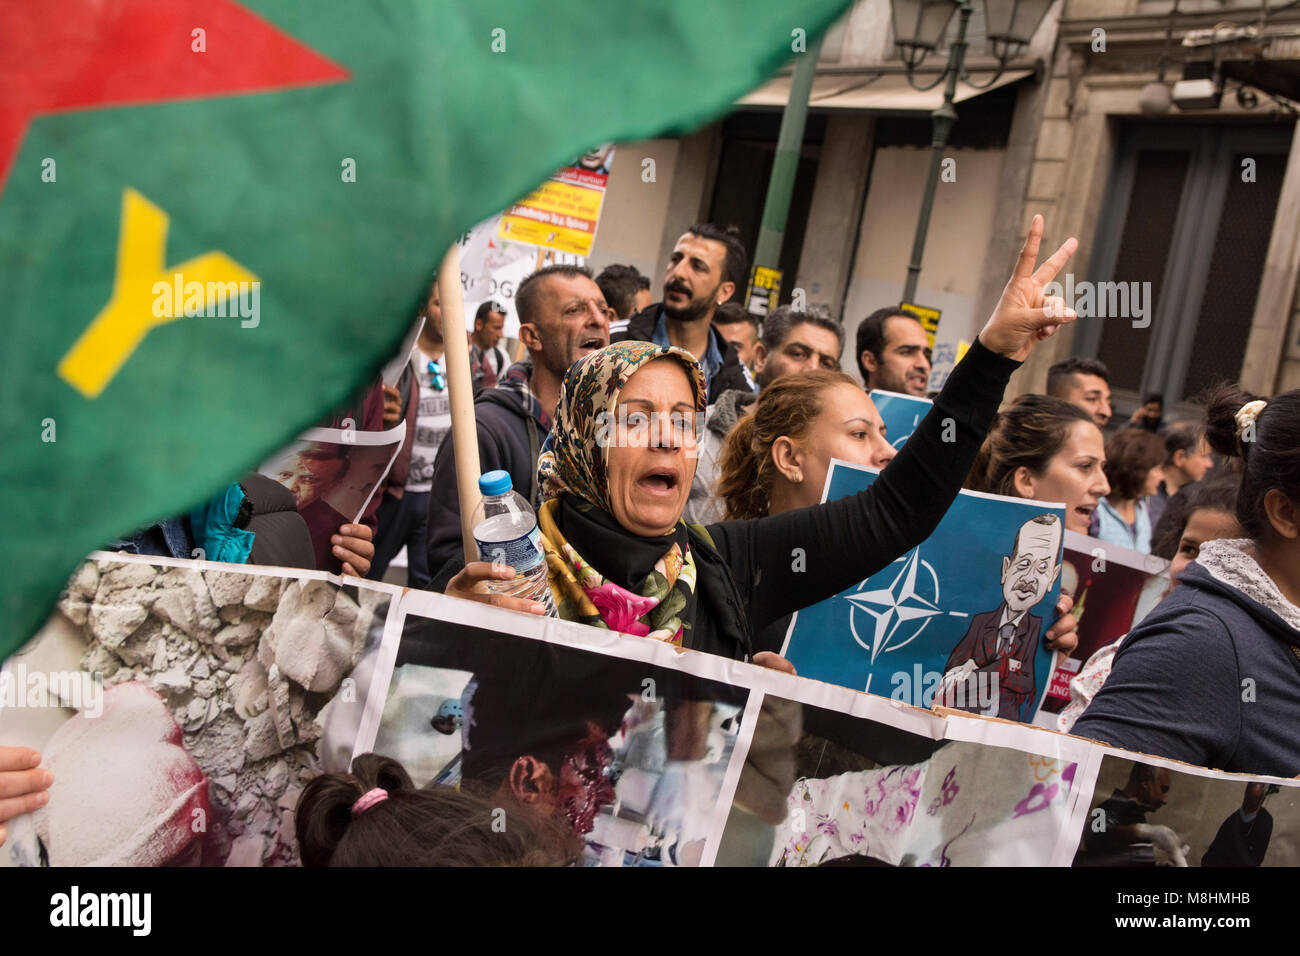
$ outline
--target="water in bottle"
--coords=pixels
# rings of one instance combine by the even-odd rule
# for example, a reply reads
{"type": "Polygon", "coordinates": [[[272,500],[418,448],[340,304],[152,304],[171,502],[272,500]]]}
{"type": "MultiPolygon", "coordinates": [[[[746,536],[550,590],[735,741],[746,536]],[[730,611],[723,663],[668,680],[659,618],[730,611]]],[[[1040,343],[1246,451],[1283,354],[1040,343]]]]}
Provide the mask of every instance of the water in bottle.
{"type": "Polygon", "coordinates": [[[474,537],[478,547],[480,560],[509,565],[515,569],[517,575],[511,580],[494,580],[485,585],[490,591],[533,600],[543,604],[549,616],[557,616],[547,579],[547,568],[536,516],[529,502],[513,490],[510,474],[502,470],[495,470],[480,476],[479,483],[482,500],[475,510],[473,521],[474,537]]]}

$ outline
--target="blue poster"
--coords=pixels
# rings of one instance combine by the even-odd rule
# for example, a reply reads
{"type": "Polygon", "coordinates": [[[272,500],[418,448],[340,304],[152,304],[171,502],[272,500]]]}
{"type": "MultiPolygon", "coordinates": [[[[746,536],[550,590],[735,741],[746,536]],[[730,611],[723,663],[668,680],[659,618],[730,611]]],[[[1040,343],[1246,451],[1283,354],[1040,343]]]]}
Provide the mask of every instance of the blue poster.
{"type": "Polygon", "coordinates": [[[909,395],[877,389],[872,389],[869,394],[881,415],[886,428],[886,438],[895,449],[900,449],[906,440],[916,429],[933,404],[930,400],[909,395]]]}
{"type": "MultiPolygon", "coordinates": [[[[1064,505],[962,491],[931,537],[870,578],[794,615],[784,652],[800,675],[928,708],[935,701],[961,710],[1025,722],[1031,721],[1049,685],[1052,654],[1043,647],[1043,636],[1053,623],[1060,587],[1064,505]]],[[[870,487],[878,472],[836,461],[829,473],[824,500],[832,500],[870,487]]]]}

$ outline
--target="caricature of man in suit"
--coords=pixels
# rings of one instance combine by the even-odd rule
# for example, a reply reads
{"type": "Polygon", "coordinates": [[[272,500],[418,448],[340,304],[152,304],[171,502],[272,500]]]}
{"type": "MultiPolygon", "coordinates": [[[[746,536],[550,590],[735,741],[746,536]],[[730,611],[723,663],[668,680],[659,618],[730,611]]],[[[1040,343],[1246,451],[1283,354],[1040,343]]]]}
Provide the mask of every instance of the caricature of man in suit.
{"type": "MultiPolygon", "coordinates": [[[[956,685],[966,683],[963,709],[979,712],[978,702],[987,701],[991,694],[996,716],[1017,721],[1029,721],[1036,694],[1034,659],[1043,620],[1028,611],[1049,592],[1062,568],[1059,559],[1063,526],[1055,515],[1043,514],[1028,520],[1019,529],[1010,555],[1003,557],[1001,579],[1004,600],[995,610],[975,615],[967,632],[948,659],[941,687],[945,700],[956,699],[956,685]]],[[[984,713],[994,713],[992,706],[984,713]]]]}

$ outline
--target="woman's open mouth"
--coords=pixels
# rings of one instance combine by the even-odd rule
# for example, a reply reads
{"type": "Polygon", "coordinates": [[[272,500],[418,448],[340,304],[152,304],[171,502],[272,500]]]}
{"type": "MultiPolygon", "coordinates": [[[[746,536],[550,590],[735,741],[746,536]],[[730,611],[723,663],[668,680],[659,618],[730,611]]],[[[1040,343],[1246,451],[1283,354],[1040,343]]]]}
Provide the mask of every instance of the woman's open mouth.
{"type": "Polygon", "coordinates": [[[637,481],[637,485],[652,495],[668,496],[673,494],[680,480],[679,474],[670,470],[662,470],[649,472],[637,481]]]}

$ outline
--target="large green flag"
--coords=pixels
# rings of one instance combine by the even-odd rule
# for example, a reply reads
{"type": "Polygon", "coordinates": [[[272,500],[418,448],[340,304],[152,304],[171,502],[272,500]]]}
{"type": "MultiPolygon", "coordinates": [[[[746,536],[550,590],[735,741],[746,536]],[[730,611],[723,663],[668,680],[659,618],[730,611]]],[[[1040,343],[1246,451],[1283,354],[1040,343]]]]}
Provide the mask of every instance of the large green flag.
{"type": "Polygon", "coordinates": [[[0,480],[7,528],[0,558],[0,660],[36,631],[79,559],[115,536],[191,507],[242,474],[356,391],[396,349],[446,248],[462,230],[525,194],[555,168],[594,143],[690,130],[760,83],[843,11],[849,0],[673,0],[615,5],[573,0],[330,0],[21,0],[0,7],[0,392],[0,480]]]}

